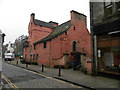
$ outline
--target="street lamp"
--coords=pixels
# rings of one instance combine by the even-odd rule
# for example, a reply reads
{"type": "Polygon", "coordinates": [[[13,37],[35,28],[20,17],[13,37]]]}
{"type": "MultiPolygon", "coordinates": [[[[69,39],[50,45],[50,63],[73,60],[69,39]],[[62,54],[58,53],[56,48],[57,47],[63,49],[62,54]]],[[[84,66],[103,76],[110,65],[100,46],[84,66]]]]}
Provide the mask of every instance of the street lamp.
{"type": "Polygon", "coordinates": [[[2,73],[2,48],[4,40],[4,38],[5,34],[1,32],[3,31],[0,30],[0,89],[2,89],[1,81],[3,80],[1,79],[2,73]]]}

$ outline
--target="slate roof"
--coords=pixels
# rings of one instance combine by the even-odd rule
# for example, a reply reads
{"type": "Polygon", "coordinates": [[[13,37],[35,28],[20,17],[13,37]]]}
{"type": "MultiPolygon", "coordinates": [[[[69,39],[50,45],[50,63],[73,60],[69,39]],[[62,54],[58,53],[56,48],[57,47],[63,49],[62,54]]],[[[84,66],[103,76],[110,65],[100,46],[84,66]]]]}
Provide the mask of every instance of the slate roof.
{"type": "Polygon", "coordinates": [[[42,39],[34,43],[35,44],[41,43],[47,41],[48,41],[56,37],[69,29],[71,25],[70,20],[56,27],[49,35],[42,39]]]}
{"type": "Polygon", "coordinates": [[[43,26],[51,28],[54,28],[54,26],[50,23],[45,22],[40,20],[34,19],[35,26],[36,25],[43,26]]]}

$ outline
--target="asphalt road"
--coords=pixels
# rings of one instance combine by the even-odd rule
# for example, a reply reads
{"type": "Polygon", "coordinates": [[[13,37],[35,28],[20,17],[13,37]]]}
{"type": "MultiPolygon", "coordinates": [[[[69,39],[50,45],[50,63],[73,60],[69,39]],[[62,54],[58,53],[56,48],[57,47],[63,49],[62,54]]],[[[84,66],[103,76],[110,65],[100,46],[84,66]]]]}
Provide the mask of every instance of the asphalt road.
{"type": "Polygon", "coordinates": [[[4,85],[2,85],[6,88],[80,88],[82,87],[78,87],[73,85],[69,83],[64,82],[50,77],[45,76],[35,72],[31,71],[18,67],[8,64],[3,62],[2,65],[3,69],[2,67],[3,70],[2,75],[3,73],[2,78],[4,85]]]}

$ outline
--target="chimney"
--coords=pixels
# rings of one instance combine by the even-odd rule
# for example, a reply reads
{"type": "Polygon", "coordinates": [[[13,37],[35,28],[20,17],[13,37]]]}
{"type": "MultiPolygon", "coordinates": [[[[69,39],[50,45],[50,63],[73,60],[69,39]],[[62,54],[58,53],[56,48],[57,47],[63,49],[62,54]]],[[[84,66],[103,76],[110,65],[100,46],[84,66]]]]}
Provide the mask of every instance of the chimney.
{"type": "Polygon", "coordinates": [[[73,10],[69,13],[71,13],[71,20],[72,24],[74,24],[79,20],[80,21],[87,27],[86,19],[86,15],[80,13],[76,11],[73,10]]]}
{"type": "Polygon", "coordinates": [[[54,27],[58,26],[58,23],[56,22],[50,21],[49,23],[53,25],[54,27]]]}
{"type": "Polygon", "coordinates": [[[34,20],[35,18],[35,14],[33,12],[31,15],[31,19],[34,20]]]}

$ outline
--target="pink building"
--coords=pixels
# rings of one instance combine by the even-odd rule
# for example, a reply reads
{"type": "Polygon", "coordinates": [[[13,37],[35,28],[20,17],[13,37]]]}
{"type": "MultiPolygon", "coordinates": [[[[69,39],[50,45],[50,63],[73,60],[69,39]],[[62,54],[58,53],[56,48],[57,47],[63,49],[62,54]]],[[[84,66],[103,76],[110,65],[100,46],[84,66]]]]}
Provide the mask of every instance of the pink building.
{"type": "Polygon", "coordinates": [[[28,28],[29,36],[27,41],[24,46],[24,57],[26,61],[31,62],[36,62],[39,64],[44,64],[45,66],[52,67],[60,65],[65,67],[66,68],[74,64],[75,67],[80,66],[84,69],[87,70],[88,73],[91,73],[91,61],[90,63],[91,57],[91,49],[90,34],[86,26],[86,16],[82,14],[72,10],[70,13],[71,18],[72,19],[60,25],[57,24],[59,23],[53,22],[48,22],[50,23],[45,22],[35,19],[35,15],[31,13],[31,17],[30,22],[28,28]]]}

